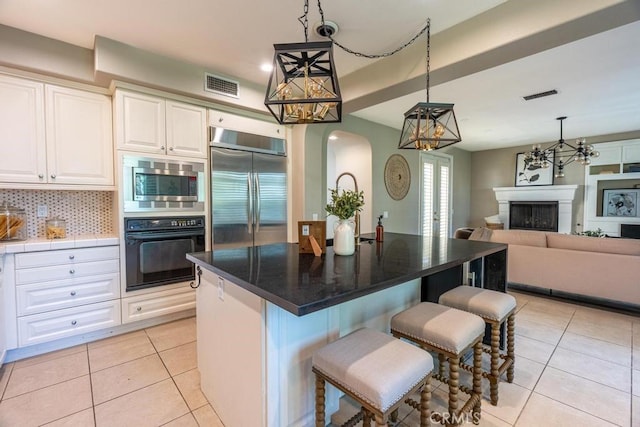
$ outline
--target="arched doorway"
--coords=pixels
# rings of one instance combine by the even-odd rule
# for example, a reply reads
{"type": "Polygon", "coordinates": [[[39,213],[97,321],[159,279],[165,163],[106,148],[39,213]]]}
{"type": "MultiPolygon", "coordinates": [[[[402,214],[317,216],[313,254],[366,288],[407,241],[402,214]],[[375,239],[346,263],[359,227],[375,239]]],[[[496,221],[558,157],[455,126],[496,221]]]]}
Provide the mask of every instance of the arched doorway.
{"type": "MultiPolygon", "coordinates": [[[[360,227],[361,233],[368,233],[374,231],[373,223],[372,167],[372,150],[369,141],[360,135],[342,131],[333,131],[329,136],[327,144],[327,189],[336,187],[336,178],[344,172],[348,172],[356,176],[358,190],[363,191],[365,204],[360,216],[360,227]]],[[[339,183],[339,189],[355,189],[353,180],[348,176],[343,176],[339,183]]],[[[336,221],[336,217],[330,216],[327,220],[327,238],[333,238],[333,227],[336,221]]]]}

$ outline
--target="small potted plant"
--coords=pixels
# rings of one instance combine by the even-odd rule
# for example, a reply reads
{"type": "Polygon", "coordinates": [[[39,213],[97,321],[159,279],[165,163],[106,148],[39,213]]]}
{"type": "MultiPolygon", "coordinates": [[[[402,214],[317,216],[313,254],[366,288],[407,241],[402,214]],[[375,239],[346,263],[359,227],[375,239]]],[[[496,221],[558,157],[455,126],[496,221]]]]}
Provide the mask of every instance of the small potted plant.
{"type": "Polygon", "coordinates": [[[330,189],[331,198],[330,202],[326,205],[325,209],[328,214],[336,216],[339,220],[334,229],[334,253],[338,255],[350,255],[354,253],[355,249],[355,236],[354,225],[350,220],[356,213],[361,211],[364,205],[364,196],[363,191],[358,192],[350,190],[344,190],[340,193],[338,189],[330,189]]]}

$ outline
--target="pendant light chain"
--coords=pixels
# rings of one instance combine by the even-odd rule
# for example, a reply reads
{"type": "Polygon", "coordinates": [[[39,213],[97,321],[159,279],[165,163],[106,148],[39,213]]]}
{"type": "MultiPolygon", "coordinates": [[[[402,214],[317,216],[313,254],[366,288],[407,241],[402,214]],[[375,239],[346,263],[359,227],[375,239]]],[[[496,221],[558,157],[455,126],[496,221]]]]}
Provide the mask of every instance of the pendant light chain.
{"type": "Polygon", "coordinates": [[[304,11],[303,15],[298,18],[298,20],[302,25],[304,29],[305,43],[309,42],[308,41],[308,19],[309,5],[309,1],[305,0],[304,7],[304,11]]]}
{"type": "Polygon", "coordinates": [[[430,82],[430,18],[428,18],[426,27],[427,35],[427,40],[426,63],[426,100],[428,104],[430,100],[429,94],[430,82]]]}
{"type": "MultiPolygon", "coordinates": [[[[358,57],[362,57],[370,59],[374,59],[383,58],[391,56],[407,47],[415,42],[415,40],[421,36],[426,31],[429,26],[429,19],[427,24],[410,40],[404,44],[395,49],[391,51],[380,54],[370,54],[358,52],[351,49],[341,44],[335,40],[331,34],[327,34],[327,38],[328,38],[337,46],[348,53],[352,54],[358,57]]],[[[321,18],[321,25],[325,28],[325,24],[324,13],[321,4],[321,0],[317,0],[318,8],[321,18]]],[[[305,36],[306,34],[306,26],[305,28],[305,36]]],[[[309,0],[305,0],[306,3],[309,0]]]]}

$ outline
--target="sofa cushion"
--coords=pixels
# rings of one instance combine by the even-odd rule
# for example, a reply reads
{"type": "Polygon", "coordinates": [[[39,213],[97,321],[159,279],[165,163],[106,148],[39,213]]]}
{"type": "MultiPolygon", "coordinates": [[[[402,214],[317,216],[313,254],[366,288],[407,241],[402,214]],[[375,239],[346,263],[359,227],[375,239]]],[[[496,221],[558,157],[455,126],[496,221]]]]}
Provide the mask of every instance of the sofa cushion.
{"type": "Polygon", "coordinates": [[[627,255],[640,255],[640,239],[610,238],[598,238],[586,236],[571,235],[556,233],[547,233],[547,246],[551,248],[575,250],[580,251],[597,252],[627,255]]]}
{"type": "Polygon", "coordinates": [[[469,235],[468,240],[485,241],[487,242],[490,241],[492,230],[489,229],[484,227],[479,227],[474,229],[472,233],[469,235]]]}
{"type": "Polygon", "coordinates": [[[547,243],[546,232],[526,230],[492,230],[490,241],[492,242],[528,246],[547,247],[547,243]]]}

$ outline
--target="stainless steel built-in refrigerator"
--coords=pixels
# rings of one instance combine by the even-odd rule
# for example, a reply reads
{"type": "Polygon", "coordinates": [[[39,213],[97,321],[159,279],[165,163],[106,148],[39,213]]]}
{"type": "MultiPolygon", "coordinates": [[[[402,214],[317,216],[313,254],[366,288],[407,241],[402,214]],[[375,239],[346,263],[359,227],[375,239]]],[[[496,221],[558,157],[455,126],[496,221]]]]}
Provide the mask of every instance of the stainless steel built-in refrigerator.
{"type": "Polygon", "coordinates": [[[215,145],[229,145],[212,143],[211,154],[212,245],[214,249],[255,246],[278,242],[285,242],[287,238],[287,189],[286,156],[219,147],[215,145]]]}

